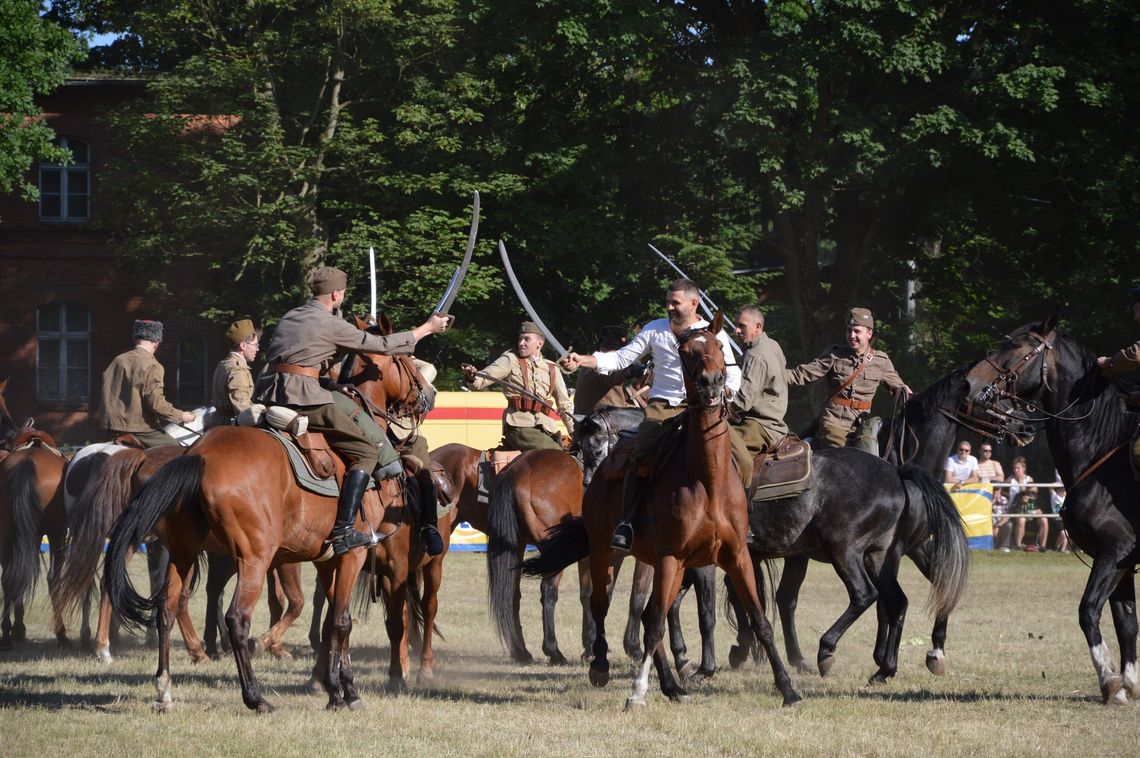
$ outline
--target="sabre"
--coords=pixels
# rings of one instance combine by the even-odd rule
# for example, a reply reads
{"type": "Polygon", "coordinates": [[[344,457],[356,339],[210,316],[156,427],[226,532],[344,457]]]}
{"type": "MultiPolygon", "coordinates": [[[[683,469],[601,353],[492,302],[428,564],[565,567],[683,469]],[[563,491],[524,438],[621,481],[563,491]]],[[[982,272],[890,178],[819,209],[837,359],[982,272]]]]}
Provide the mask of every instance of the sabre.
{"type": "Polygon", "coordinates": [[[454,322],[454,317],[450,315],[449,311],[457,296],[467,272],[473,253],[477,238],[480,215],[480,197],[477,189],[473,194],[473,211],[467,246],[462,263],[456,269],[452,276],[446,289],[433,310],[434,313],[448,318],[448,329],[454,322]]]}
{"type": "Polygon", "coordinates": [[[546,340],[558,353],[560,359],[569,352],[557,341],[538,315],[523,291],[511,265],[505,245],[502,240],[498,241],[498,247],[507,275],[518,297],[531,319],[542,333],[546,340]]]}
{"type": "Polygon", "coordinates": [[[377,292],[375,255],[374,248],[370,245],[369,252],[370,284],[370,324],[377,324],[377,292]]]}
{"type": "MultiPolygon", "coordinates": [[[[698,301],[708,321],[712,323],[716,311],[721,310],[711,298],[706,291],[698,287],[698,301]]],[[[692,279],[670,259],[652,244],[648,244],[649,248],[683,278],[692,279]]],[[[726,335],[732,349],[737,355],[741,355],[743,351],[726,329],[726,335]]]]}

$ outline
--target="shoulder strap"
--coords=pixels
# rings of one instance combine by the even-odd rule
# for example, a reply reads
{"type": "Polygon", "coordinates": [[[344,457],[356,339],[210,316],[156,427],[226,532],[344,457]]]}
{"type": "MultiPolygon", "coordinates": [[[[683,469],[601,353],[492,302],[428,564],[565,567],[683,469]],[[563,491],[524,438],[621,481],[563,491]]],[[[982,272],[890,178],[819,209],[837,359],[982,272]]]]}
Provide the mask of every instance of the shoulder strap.
{"type": "Polygon", "coordinates": [[[824,406],[828,405],[839,396],[841,392],[853,383],[861,374],[869,363],[867,360],[861,360],[859,365],[856,369],[839,387],[828,399],[824,404],[824,406]]]}

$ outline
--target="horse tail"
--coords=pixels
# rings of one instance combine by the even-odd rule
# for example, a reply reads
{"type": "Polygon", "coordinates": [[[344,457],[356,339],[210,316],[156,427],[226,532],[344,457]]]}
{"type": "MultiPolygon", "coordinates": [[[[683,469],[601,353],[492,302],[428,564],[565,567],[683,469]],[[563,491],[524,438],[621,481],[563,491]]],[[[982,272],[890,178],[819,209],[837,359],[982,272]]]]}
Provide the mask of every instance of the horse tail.
{"type": "Polygon", "coordinates": [[[920,490],[925,507],[930,539],[927,550],[930,566],[930,576],[931,588],[927,605],[937,620],[945,620],[961,600],[966,587],[968,571],[968,546],[961,517],[945,488],[928,472],[915,466],[907,465],[899,469],[902,480],[911,482],[920,490]]]}
{"type": "Polygon", "coordinates": [[[510,650],[526,649],[522,638],[517,615],[518,578],[520,545],[520,533],[514,486],[514,476],[506,472],[495,479],[490,492],[487,535],[488,597],[489,609],[501,641],[510,650]]]}
{"type": "Polygon", "coordinates": [[[558,572],[589,556],[590,550],[588,533],[584,520],[580,517],[573,517],[565,520],[547,530],[546,535],[537,545],[541,555],[525,560],[522,564],[522,573],[527,576],[544,576],[558,572]]]}
{"type": "MultiPolygon", "coordinates": [[[[65,618],[72,617],[85,597],[103,553],[104,541],[130,499],[132,478],[147,459],[142,450],[127,448],[114,455],[106,457],[97,473],[87,484],[67,516],[67,528],[69,536],[68,558],[60,574],[56,588],[65,618]]],[[[101,456],[95,455],[86,460],[92,460],[101,456]]]]}
{"type": "Polygon", "coordinates": [[[9,546],[9,561],[3,572],[2,587],[5,600],[9,603],[29,603],[32,599],[40,571],[40,546],[42,534],[43,508],[37,489],[37,470],[34,460],[25,457],[11,469],[8,479],[8,494],[12,517],[12,529],[9,546]]]}
{"type": "Polygon", "coordinates": [[[150,534],[160,520],[170,511],[184,503],[199,502],[202,496],[201,481],[204,470],[204,458],[196,455],[184,455],[164,465],[142,488],[130,503],[112,530],[104,570],[107,590],[113,608],[121,615],[128,626],[141,627],[148,623],[150,614],[165,593],[165,585],[149,598],[139,595],[129,577],[126,565],[130,551],[150,534]]]}

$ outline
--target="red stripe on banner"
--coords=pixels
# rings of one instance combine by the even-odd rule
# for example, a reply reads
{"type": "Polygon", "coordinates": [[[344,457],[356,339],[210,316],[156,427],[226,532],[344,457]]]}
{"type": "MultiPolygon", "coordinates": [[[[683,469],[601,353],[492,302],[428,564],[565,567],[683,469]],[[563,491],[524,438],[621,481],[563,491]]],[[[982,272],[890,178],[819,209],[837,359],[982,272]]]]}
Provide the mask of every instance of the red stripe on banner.
{"type": "Polygon", "coordinates": [[[444,408],[437,407],[427,414],[427,420],[499,420],[502,415],[502,408],[485,408],[481,407],[469,408],[456,408],[452,407],[444,408]]]}

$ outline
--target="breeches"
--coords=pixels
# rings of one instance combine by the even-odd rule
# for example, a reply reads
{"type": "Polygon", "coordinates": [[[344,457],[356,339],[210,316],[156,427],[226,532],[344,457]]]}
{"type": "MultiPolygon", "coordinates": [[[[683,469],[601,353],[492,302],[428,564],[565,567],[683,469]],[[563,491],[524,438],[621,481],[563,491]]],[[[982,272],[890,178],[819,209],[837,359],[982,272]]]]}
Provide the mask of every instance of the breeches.
{"type": "Polygon", "coordinates": [[[345,458],[347,469],[361,469],[370,474],[377,466],[379,458],[376,445],[367,438],[357,425],[334,405],[330,403],[325,405],[296,408],[297,412],[309,419],[309,430],[323,433],[331,448],[345,458]]]}
{"type": "Polygon", "coordinates": [[[669,421],[687,410],[685,404],[673,407],[663,400],[653,399],[647,405],[645,419],[638,427],[635,442],[635,447],[630,460],[630,466],[639,464],[656,449],[669,421]]]}
{"type": "Polygon", "coordinates": [[[507,450],[518,450],[522,451],[538,449],[546,449],[561,450],[562,446],[557,438],[557,432],[547,432],[542,426],[526,427],[516,427],[503,424],[503,448],[507,450]]]}
{"type": "Polygon", "coordinates": [[[772,449],[777,442],[765,427],[757,419],[745,418],[741,424],[730,424],[730,439],[732,447],[732,455],[737,464],[746,493],[751,485],[753,473],[753,460],[758,453],[772,449]]]}

